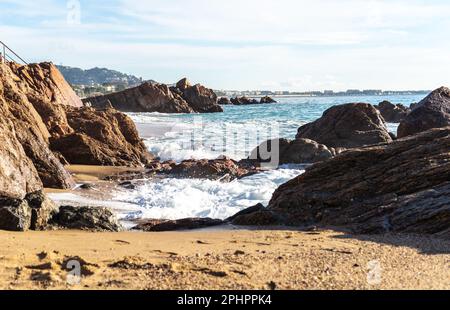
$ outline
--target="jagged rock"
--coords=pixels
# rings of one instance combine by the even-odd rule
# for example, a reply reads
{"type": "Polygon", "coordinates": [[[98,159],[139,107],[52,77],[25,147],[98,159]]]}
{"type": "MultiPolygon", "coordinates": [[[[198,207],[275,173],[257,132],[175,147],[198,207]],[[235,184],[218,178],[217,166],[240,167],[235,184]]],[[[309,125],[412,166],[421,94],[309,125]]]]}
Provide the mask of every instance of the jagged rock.
{"type": "Polygon", "coordinates": [[[241,178],[257,171],[257,168],[250,165],[240,163],[228,158],[221,158],[223,159],[209,160],[188,160],[184,161],[179,164],[176,164],[172,162],[159,163],[159,162],[148,167],[150,170],[146,173],[159,173],[177,177],[186,178],[213,179],[219,179],[229,181],[237,178],[241,178]]]}
{"type": "Polygon", "coordinates": [[[84,103],[89,102],[95,109],[104,109],[109,107],[112,105],[117,110],[125,112],[148,112],[171,113],[193,113],[194,111],[185,100],[178,95],[171,92],[171,91],[167,85],[146,82],[139,86],[122,91],[102,96],[92,97],[83,100],[84,103]]]}
{"type": "Polygon", "coordinates": [[[297,139],[295,140],[279,139],[270,140],[263,143],[252,151],[249,158],[262,162],[272,162],[275,166],[292,163],[295,164],[309,164],[329,159],[336,155],[336,150],[308,139],[297,139]]]}
{"type": "Polygon", "coordinates": [[[205,87],[199,84],[198,84],[191,87],[187,87],[187,88],[183,90],[183,98],[188,102],[190,107],[196,112],[203,113],[219,112],[223,112],[223,110],[217,102],[217,96],[212,90],[205,87]]]}
{"type": "Polygon", "coordinates": [[[31,224],[31,210],[25,200],[13,199],[4,199],[0,198],[0,230],[15,231],[25,231],[29,229],[31,224]]]}
{"type": "Polygon", "coordinates": [[[71,87],[63,83],[55,77],[53,66],[46,63],[42,64],[43,68],[39,71],[39,65],[19,66],[13,63],[7,64],[0,64],[0,101],[3,108],[3,117],[9,119],[14,125],[14,134],[22,146],[28,158],[31,159],[38,173],[40,178],[46,187],[66,188],[70,188],[74,186],[74,181],[48,147],[48,141],[50,134],[43,120],[33,104],[39,102],[46,106],[50,106],[58,100],[63,100],[63,92],[71,92],[65,88],[71,87]],[[50,77],[45,75],[50,73],[50,77]],[[56,80],[59,84],[54,84],[56,80]]]}
{"type": "Polygon", "coordinates": [[[359,233],[383,232],[387,231],[434,234],[450,238],[450,195],[448,195],[450,175],[450,127],[433,130],[386,144],[362,148],[346,152],[332,159],[314,165],[306,170],[304,174],[279,187],[272,197],[268,210],[285,219],[285,224],[294,225],[305,225],[316,224],[348,227],[359,233]]]}
{"type": "Polygon", "coordinates": [[[72,164],[99,165],[124,166],[139,166],[147,164],[152,158],[139,136],[135,125],[129,117],[124,114],[112,109],[108,109],[100,111],[88,107],[80,108],[65,107],[68,123],[75,133],[56,138],[52,138],[50,145],[51,149],[63,155],[66,160],[72,164]]]}
{"type": "Polygon", "coordinates": [[[253,99],[243,96],[245,97],[241,97],[231,98],[230,100],[233,105],[245,105],[260,104],[260,102],[255,99],[253,99]]]}
{"type": "Polygon", "coordinates": [[[52,222],[59,226],[70,229],[75,229],[99,231],[110,231],[115,232],[123,230],[116,217],[109,209],[101,207],[83,207],[61,206],[58,213],[53,216],[52,222]]]}
{"type": "Polygon", "coordinates": [[[223,221],[218,219],[204,218],[185,218],[187,219],[173,220],[144,220],[137,226],[133,227],[133,230],[138,230],[150,232],[160,232],[169,231],[186,230],[190,230],[211,227],[221,225],[224,223],[223,221]]]}
{"type": "Polygon", "coordinates": [[[268,96],[264,96],[266,97],[262,97],[260,100],[261,105],[262,104],[266,104],[277,103],[277,101],[272,98],[268,96]]]}
{"type": "Polygon", "coordinates": [[[57,209],[56,205],[41,191],[38,191],[33,193],[28,194],[25,198],[31,210],[31,217],[30,230],[45,230],[48,226],[50,221],[57,209]]]}
{"type": "Polygon", "coordinates": [[[183,92],[189,88],[191,87],[191,85],[187,78],[185,78],[181,79],[176,85],[176,89],[177,88],[182,92],[183,92]]]}
{"type": "Polygon", "coordinates": [[[404,120],[411,110],[401,104],[399,104],[395,105],[388,101],[383,101],[377,106],[376,107],[380,112],[386,122],[395,123],[399,123],[404,120]]]}
{"type": "Polygon", "coordinates": [[[219,99],[218,102],[219,105],[230,105],[232,104],[229,98],[227,97],[223,97],[219,99]]]}
{"type": "Polygon", "coordinates": [[[315,141],[328,147],[339,148],[352,148],[381,143],[392,142],[392,141],[385,123],[379,111],[373,105],[362,103],[351,103],[332,107],[324,112],[323,116],[315,122],[300,127],[297,135],[297,139],[310,139],[315,141]]]}
{"type": "Polygon", "coordinates": [[[414,108],[401,123],[398,129],[398,137],[401,138],[434,128],[438,128],[450,126],[450,88],[442,87],[431,93],[414,107],[414,108]]]}
{"type": "Polygon", "coordinates": [[[25,231],[30,229],[35,230],[42,230],[47,228],[49,221],[53,214],[56,208],[52,201],[51,202],[41,190],[36,192],[27,194],[25,198],[18,199],[7,197],[0,197],[0,229],[14,231],[25,231]]]}
{"type": "Polygon", "coordinates": [[[167,85],[147,82],[139,86],[122,91],[107,95],[88,98],[83,100],[84,103],[90,103],[91,106],[97,109],[104,109],[112,106],[116,109],[125,112],[149,112],[172,113],[218,112],[223,112],[217,102],[217,97],[213,91],[200,85],[190,86],[188,80],[184,79],[176,84],[181,88],[175,87],[169,88],[167,85]]]}

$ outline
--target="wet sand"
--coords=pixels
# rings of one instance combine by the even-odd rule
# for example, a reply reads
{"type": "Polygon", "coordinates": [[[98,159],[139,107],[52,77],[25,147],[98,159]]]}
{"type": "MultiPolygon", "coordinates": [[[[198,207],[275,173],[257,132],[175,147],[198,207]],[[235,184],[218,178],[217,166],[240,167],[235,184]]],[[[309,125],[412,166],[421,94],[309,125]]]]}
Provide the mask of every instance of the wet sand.
{"type": "Polygon", "coordinates": [[[229,230],[219,231],[208,231],[153,233],[128,232],[118,233],[95,233],[75,231],[28,232],[24,233],[0,232],[0,289],[309,289],[450,289],[450,244],[446,241],[431,238],[405,235],[353,236],[337,231],[305,232],[282,230],[229,230]],[[72,259],[81,262],[82,279],[77,285],[76,279],[69,284],[65,264],[72,259]]]}

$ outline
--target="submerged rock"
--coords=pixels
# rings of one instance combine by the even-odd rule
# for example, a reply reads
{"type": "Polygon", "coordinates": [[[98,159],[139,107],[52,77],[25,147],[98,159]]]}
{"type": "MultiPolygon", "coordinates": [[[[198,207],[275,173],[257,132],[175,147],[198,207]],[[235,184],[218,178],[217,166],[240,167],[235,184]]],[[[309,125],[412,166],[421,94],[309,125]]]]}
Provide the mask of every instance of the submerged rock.
{"type": "Polygon", "coordinates": [[[413,109],[401,123],[398,129],[398,137],[400,138],[412,135],[434,128],[438,128],[450,126],[450,88],[442,87],[431,93],[419,103],[415,105],[413,109]]]}
{"type": "Polygon", "coordinates": [[[223,111],[217,103],[217,96],[212,90],[198,84],[192,87],[186,78],[177,83],[177,87],[172,87],[162,84],[146,82],[139,86],[111,94],[84,99],[83,102],[97,109],[103,109],[111,107],[124,112],[148,112],[171,113],[218,112],[223,111]]]}
{"type": "Polygon", "coordinates": [[[386,143],[393,142],[383,118],[378,110],[373,105],[362,103],[352,103],[348,104],[335,106],[325,111],[322,117],[316,121],[303,126],[299,128],[296,139],[309,139],[333,148],[353,148],[381,143],[386,143]]]}
{"type": "Polygon", "coordinates": [[[225,222],[219,219],[203,218],[185,218],[187,219],[173,220],[145,220],[141,223],[133,228],[133,230],[138,230],[150,232],[176,231],[177,230],[190,230],[211,227],[221,225],[225,222]]]}
{"type": "MultiPolygon", "coordinates": [[[[388,144],[384,144],[348,151],[330,160],[318,163],[307,169],[304,174],[279,187],[274,194],[268,207],[269,211],[284,219],[284,224],[295,225],[327,225],[348,227],[357,233],[366,233],[401,232],[433,234],[450,239],[450,195],[448,195],[450,175],[450,127],[433,130],[388,144]]],[[[246,223],[252,219],[247,215],[246,223]]],[[[258,212],[254,217],[260,217],[258,212]]]]}
{"type": "Polygon", "coordinates": [[[123,230],[122,226],[119,223],[116,216],[108,208],[100,207],[83,207],[61,206],[58,212],[53,217],[52,222],[58,226],[70,229],[75,229],[99,231],[108,231],[117,232],[123,230]]]}
{"type": "Polygon", "coordinates": [[[386,122],[395,123],[399,123],[405,119],[410,112],[412,110],[400,104],[395,105],[388,101],[383,101],[377,106],[376,107],[380,112],[386,122]]]}

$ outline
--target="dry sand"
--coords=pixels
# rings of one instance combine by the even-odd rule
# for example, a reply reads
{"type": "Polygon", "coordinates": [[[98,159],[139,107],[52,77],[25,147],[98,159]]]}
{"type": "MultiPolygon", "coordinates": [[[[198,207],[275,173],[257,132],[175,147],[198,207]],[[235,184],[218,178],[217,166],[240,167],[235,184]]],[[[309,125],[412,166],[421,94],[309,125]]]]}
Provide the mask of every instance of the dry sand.
{"type": "Polygon", "coordinates": [[[23,233],[0,232],[0,289],[268,289],[272,288],[283,289],[450,289],[450,242],[424,237],[401,235],[367,236],[353,236],[334,231],[304,232],[283,230],[273,231],[224,230],[220,231],[206,231],[159,233],[97,233],[74,231],[29,232],[23,233]],[[82,263],[82,276],[80,284],[71,285],[67,283],[67,273],[64,269],[64,264],[74,258],[82,263]]]}

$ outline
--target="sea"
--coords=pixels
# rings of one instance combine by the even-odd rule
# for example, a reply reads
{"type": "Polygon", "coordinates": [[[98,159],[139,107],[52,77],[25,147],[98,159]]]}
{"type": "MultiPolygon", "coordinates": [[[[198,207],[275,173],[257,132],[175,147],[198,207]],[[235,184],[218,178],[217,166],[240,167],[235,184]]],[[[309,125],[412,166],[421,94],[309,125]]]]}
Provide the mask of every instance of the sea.
{"type": "MultiPolygon", "coordinates": [[[[223,106],[225,113],[200,114],[128,113],[136,124],[140,134],[149,150],[162,160],[173,160],[177,162],[188,159],[215,159],[223,155],[238,160],[248,157],[249,153],[257,146],[268,139],[281,137],[291,139],[295,137],[298,128],[321,117],[324,111],[333,106],[353,102],[362,102],[376,104],[384,100],[409,105],[424,99],[425,95],[334,97],[285,97],[275,98],[279,103],[270,104],[239,106],[223,106]]],[[[286,165],[230,182],[223,182],[219,180],[183,179],[172,178],[141,181],[135,190],[118,189],[112,195],[112,199],[104,204],[117,210],[118,216],[125,222],[141,218],[179,219],[189,217],[206,217],[224,219],[243,209],[261,203],[267,206],[274,191],[282,184],[303,173],[306,165],[286,165]]],[[[388,129],[395,134],[399,124],[387,123],[388,129]]],[[[69,198],[63,194],[54,194],[53,199],[62,200],[69,198]]],[[[72,199],[77,199],[74,194],[72,199]]]]}

